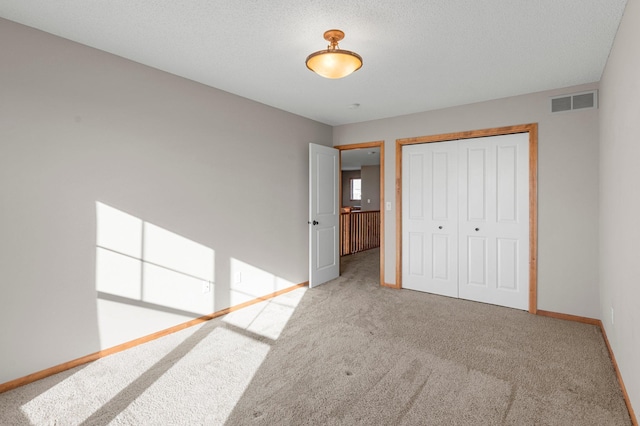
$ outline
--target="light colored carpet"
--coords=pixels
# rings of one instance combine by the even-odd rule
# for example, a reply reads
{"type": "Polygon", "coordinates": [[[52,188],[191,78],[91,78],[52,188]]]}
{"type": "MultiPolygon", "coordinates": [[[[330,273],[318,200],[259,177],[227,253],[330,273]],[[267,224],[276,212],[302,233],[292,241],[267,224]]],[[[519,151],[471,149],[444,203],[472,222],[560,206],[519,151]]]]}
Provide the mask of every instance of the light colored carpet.
{"type": "Polygon", "coordinates": [[[220,318],[0,395],[0,425],[71,425],[201,425],[352,424],[379,425],[631,425],[604,341],[598,327],[531,315],[526,312],[404,290],[400,291],[378,287],[378,249],[343,258],[343,274],[339,279],[314,289],[300,289],[220,318]]]}

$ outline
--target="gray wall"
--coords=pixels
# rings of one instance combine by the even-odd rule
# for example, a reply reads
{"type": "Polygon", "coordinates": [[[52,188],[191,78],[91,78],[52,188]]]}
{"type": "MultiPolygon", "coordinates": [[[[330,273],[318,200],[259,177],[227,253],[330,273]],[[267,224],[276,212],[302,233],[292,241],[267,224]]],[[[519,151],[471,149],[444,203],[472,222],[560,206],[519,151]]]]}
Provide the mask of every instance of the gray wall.
{"type": "Polygon", "coordinates": [[[364,166],[361,168],[362,188],[362,211],[374,211],[380,209],[380,165],[376,166],[364,166]]]}
{"type": "Polygon", "coordinates": [[[545,92],[386,119],[335,127],[333,131],[334,146],[376,140],[385,140],[385,202],[392,202],[393,210],[385,213],[385,283],[395,283],[395,219],[395,139],[538,122],[539,126],[539,238],[538,305],[539,309],[590,317],[600,317],[598,293],[598,154],[599,110],[595,109],[550,115],[550,96],[598,88],[596,83],[545,92]]]}
{"type": "Polygon", "coordinates": [[[640,205],[640,193],[638,186],[640,180],[638,123],[640,119],[640,6],[639,0],[629,0],[610,55],[601,83],[601,98],[600,164],[601,174],[600,195],[601,199],[600,218],[600,273],[601,317],[636,415],[640,414],[640,205]],[[610,314],[613,307],[614,311],[613,322],[610,314]]]}
{"type": "Polygon", "coordinates": [[[3,57],[0,72],[0,302],[0,383],[101,350],[96,291],[96,202],[100,202],[215,251],[215,280],[212,294],[215,310],[230,304],[230,272],[233,262],[253,268],[269,279],[264,284],[252,282],[253,292],[272,293],[275,283],[300,283],[308,280],[308,143],[331,145],[331,127],[180,78],[1,19],[0,48],[3,57]]]}

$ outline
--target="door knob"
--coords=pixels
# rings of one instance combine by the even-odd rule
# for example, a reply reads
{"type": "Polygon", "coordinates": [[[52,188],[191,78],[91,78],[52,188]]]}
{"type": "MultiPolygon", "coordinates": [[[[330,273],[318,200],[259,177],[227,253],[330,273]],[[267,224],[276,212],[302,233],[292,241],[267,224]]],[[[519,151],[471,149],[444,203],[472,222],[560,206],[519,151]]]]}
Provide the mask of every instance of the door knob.
{"type": "Polygon", "coordinates": [[[479,228],[475,228],[475,230],[476,232],[480,230],[479,228]]]}
{"type": "Polygon", "coordinates": [[[443,226],[439,226],[438,229],[443,229],[443,226]]]}
{"type": "Polygon", "coordinates": [[[314,225],[318,225],[319,223],[318,221],[314,220],[312,221],[314,222],[308,221],[308,223],[314,225]]]}

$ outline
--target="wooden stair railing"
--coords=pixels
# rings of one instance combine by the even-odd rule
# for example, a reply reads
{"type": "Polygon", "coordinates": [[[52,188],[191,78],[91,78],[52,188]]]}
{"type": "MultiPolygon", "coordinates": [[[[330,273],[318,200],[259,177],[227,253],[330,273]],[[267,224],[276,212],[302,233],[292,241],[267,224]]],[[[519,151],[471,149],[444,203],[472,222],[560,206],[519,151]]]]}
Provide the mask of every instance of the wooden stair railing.
{"type": "Polygon", "coordinates": [[[341,236],[340,255],[342,256],[368,250],[380,246],[380,210],[376,211],[358,211],[342,212],[340,218],[340,230],[341,236]]]}

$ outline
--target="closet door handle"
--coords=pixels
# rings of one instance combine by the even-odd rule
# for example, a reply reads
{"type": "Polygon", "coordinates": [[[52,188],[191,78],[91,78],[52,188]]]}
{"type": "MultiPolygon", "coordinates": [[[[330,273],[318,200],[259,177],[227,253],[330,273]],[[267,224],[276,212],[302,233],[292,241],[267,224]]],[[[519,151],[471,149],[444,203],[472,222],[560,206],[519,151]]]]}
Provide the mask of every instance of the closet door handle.
{"type": "Polygon", "coordinates": [[[476,232],[480,230],[479,228],[475,228],[475,230],[476,232]]]}
{"type": "Polygon", "coordinates": [[[438,229],[443,229],[443,226],[439,226],[438,229]]]}

